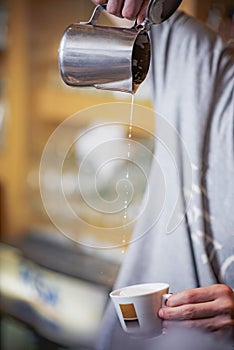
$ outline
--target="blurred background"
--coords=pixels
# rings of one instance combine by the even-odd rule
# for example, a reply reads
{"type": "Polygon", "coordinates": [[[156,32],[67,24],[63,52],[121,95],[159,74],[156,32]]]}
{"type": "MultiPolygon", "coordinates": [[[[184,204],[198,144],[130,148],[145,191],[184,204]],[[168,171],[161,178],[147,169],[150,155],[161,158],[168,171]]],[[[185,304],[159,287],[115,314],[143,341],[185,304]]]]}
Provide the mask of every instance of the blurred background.
{"type": "MultiPolygon", "coordinates": [[[[1,340],[1,349],[92,349],[110,291],[114,282],[129,242],[134,223],[131,218],[136,216],[141,204],[147,179],[133,170],[134,176],[132,180],[137,190],[129,208],[129,220],[127,225],[123,224],[123,213],[109,216],[102,212],[91,213],[89,208],[82,203],[82,194],[75,191],[75,181],[82,157],[81,154],[87,152],[90,142],[100,142],[100,136],[110,135],[110,129],[102,124],[121,121],[121,126],[115,135],[128,135],[129,107],[120,115],[113,112],[112,103],[130,104],[130,96],[125,94],[89,89],[71,89],[62,82],[58,71],[57,52],[62,33],[69,24],[88,20],[94,8],[93,2],[85,0],[0,0],[0,228],[1,240],[0,244],[1,340]],[[76,123],[67,125],[50,155],[45,180],[42,184],[45,192],[51,193],[51,204],[60,220],[71,228],[74,236],[67,238],[52,223],[43,206],[39,185],[39,168],[43,150],[50,136],[65,119],[81,110],[81,117],[76,118],[76,123]],[[78,211],[84,223],[91,221],[91,225],[73,224],[69,215],[60,208],[56,195],[58,191],[55,170],[54,159],[62,154],[66,143],[76,134],[81,135],[94,126],[91,136],[70,148],[65,164],[63,177],[65,193],[78,211]],[[102,234],[101,232],[113,227],[118,228],[117,234],[102,234]],[[93,106],[108,103],[107,107],[101,113],[93,106]]],[[[234,10],[233,1],[197,0],[184,0],[182,9],[205,22],[227,40],[234,40],[234,10]]],[[[152,107],[150,100],[150,89],[146,81],[140,88],[134,101],[143,108],[137,108],[134,115],[134,121],[138,126],[133,129],[133,139],[149,151],[143,160],[137,150],[131,149],[135,161],[143,164],[146,174],[149,170],[154,141],[153,134],[155,128],[152,107]],[[142,117],[143,109],[147,108],[148,118],[142,117]]],[[[110,169],[102,185],[101,190],[107,200],[112,197],[113,183],[116,183],[126,169],[126,162],[121,162],[117,168],[110,169]]],[[[112,24],[112,18],[104,15],[99,21],[103,24],[112,24]]],[[[96,195],[90,191],[89,196],[91,198],[96,195]]],[[[89,187],[89,178],[87,174],[87,187],[89,187]]]]}

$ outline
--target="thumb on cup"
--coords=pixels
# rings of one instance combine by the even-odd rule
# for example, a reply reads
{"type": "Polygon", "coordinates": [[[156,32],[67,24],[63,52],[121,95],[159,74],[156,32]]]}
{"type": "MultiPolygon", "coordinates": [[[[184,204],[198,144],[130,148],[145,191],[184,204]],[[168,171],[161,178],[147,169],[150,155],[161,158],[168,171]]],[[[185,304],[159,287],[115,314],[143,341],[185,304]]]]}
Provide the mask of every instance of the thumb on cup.
{"type": "Polygon", "coordinates": [[[169,298],[170,298],[173,293],[166,293],[168,294],[164,294],[162,297],[162,302],[161,306],[163,307],[167,307],[167,302],[169,298]]]}

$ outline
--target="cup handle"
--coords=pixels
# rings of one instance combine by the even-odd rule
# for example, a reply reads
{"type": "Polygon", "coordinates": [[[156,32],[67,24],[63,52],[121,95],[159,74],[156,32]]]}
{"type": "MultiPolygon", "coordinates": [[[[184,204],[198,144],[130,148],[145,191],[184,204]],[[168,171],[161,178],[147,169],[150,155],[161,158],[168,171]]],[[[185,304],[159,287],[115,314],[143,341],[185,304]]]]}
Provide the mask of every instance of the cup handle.
{"type": "Polygon", "coordinates": [[[166,305],[168,300],[173,293],[168,293],[163,295],[162,296],[162,302],[161,306],[164,307],[168,306],[166,305]]]}

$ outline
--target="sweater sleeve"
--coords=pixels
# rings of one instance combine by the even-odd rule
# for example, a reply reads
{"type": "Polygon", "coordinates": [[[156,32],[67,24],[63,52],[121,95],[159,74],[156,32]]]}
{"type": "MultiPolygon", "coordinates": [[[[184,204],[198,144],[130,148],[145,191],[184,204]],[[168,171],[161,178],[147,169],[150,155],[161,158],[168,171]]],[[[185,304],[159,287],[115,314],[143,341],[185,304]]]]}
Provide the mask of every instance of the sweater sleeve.
{"type": "MultiPolygon", "coordinates": [[[[234,257],[233,253],[234,239],[234,221],[232,211],[234,204],[234,46],[226,43],[216,34],[199,21],[181,12],[177,12],[165,24],[153,26],[151,35],[152,45],[152,62],[151,71],[153,86],[153,92],[152,97],[156,112],[162,116],[177,130],[189,153],[193,170],[192,197],[188,213],[188,224],[192,236],[198,269],[200,273],[200,284],[206,284],[206,277],[202,270],[204,270],[204,263],[208,262],[218,282],[223,282],[234,288],[234,257]]],[[[157,115],[156,117],[156,130],[157,128],[157,115]]],[[[189,185],[184,183],[184,187],[189,185]]]]}

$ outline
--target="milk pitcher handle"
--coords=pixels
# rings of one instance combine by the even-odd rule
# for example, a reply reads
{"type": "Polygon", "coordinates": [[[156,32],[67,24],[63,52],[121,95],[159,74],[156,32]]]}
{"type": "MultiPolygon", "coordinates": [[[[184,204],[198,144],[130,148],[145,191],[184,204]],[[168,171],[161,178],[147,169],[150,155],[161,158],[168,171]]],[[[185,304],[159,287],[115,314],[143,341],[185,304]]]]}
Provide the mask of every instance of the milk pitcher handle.
{"type": "Polygon", "coordinates": [[[80,22],[80,24],[83,24],[96,25],[97,22],[101,13],[105,10],[106,10],[107,5],[105,4],[101,5],[97,5],[94,10],[91,17],[88,22],[80,22]]]}
{"type": "MultiPolygon", "coordinates": [[[[104,5],[97,5],[94,10],[90,19],[88,22],[80,22],[80,24],[92,25],[96,25],[97,22],[102,12],[106,10],[107,6],[107,4],[102,4],[104,5]]],[[[137,24],[137,19],[134,24],[131,28],[131,29],[135,29],[140,30],[144,28],[146,28],[146,23],[147,25],[147,30],[151,29],[150,28],[149,21],[145,20],[142,24],[137,24]]]]}

